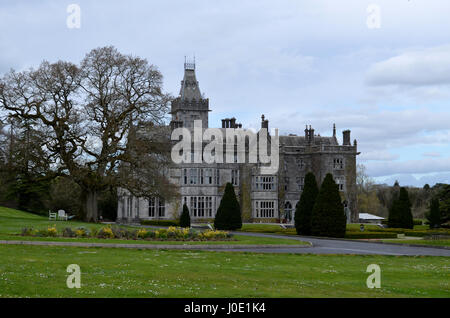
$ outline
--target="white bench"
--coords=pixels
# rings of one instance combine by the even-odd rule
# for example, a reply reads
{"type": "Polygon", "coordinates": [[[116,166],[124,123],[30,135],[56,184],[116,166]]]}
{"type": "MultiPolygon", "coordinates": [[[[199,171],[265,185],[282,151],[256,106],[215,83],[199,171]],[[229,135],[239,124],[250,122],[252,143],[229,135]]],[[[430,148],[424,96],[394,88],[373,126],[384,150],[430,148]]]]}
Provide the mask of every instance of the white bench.
{"type": "Polygon", "coordinates": [[[53,212],[52,213],[49,209],[49,220],[57,220],[57,213],[53,212]]]}

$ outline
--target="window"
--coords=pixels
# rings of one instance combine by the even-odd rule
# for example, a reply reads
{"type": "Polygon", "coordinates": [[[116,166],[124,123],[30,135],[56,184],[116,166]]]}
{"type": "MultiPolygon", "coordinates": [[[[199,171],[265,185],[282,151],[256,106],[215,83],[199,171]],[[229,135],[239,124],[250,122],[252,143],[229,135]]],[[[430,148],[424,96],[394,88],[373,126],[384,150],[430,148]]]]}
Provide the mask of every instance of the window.
{"type": "Polygon", "coordinates": [[[197,197],[191,197],[190,200],[190,212],[191,216],[196,217],[197,217],[197,211],[198,213],[197,208],[198,208],[197,205],[197,197]]]}
{"type": "Polygon", "coordinates": [[[334,158],[333,161],[333,168],[336,169],[343,169],[344,167],[343,163],[343,159],[341,158],[334,158]]]}
{"type": "Polygon", "coordinates": [[[255,188],[256,190],[269,191],[274,189],[274,177],[272,176],[255,176],[255,188]]]}
{"type": "Polygon", "coordinates": [[[302,177],[298,177],[297,176],[296,181],[298,188],[299,191],[303,191],[304,187],[304,179],[306,178],[302,177]]]}
{"type": "Polygon", "coordinates": [[[155,203],[155,198],[150,198],[148,201],[149,205],[148,214],[149,217],[155,217],[155,212],[156,208],[155,203]]]}
{"type": "Polygon", "coordinates": [[[204,217],[205,207],[205,197],[198,197],[197,199],[198,203],[198,207],[197,216],[200,217],[204,217]]]}
{"type": "Polygon", "coordinates": [[[127,216],[130,217],[131,217],[131,212],[132,212],[131,208],[132,210],[133,199],[130,195],[128,198],[127,211],[127,216]]]}
{"type": "Polygon", "coordinates": [[[193,217],[212,217],[212,197],[210,196],[193,196],[195,197],[190,197],[190,215],[193,217]]]}
{"type": "Polygon", "coordinates": [[[139,198],[136,198],[135,207],[135,216],[138,217],[139,217],[139,212],[140,214],[139,207],[140,209],[139,204],[139,198]]]}
{"type": "Polygon", "coordinates": [[[212,217],[212,197],[205,197],[205,213],[207,217],[212,217]]]}
{"type": "Polygon", "coordinates": [[[204,173],[205,175],[205,184],[213,184],[212,169],[208,168],[206,168],[204,173]]]}
{"type": "Polygon", "coordinates": [[[255,201],[255,214],[256,218],[271,218],[275,217],[275,201],[255,201]]]}
{"type": "Polygon", "coordinates": [[[193,185],[197,184],[197,179],[198,169],[194,168],[189,169],[190,172],[189,177],[190,177],[189,180],[189,184],[193,185]]]}
{"type": "Polygon", "coordinates": [[[304,169],[305,165],[305,162],[303,158],[297,158],[296,160],[297,164],[300,169],[304,169]]]}
{"type": "Polygon", "coordinates": [[[187,169],[183,169],[183,184],[186,184],[184,185],[188,184],[188,182],[187,169]]]}
{"type": "Polygon", "coordinates": [[[284,190],[287,191],[288,191],[289,187],[289,181],[290,183],[289,177],[285,177],[284,190]]]}
{"type": "Polygon", "coordinates": [[[205,185],[219,184],[219,169],[203,168],[191,168],[189,169],[183,169],[183,184],[188,185],[207,184],[205,185]]]}
{"type": "Polygon", "coordinates": [[[199,175],[200,173],[199,180],[199,184],[204,184],[204,173],[203,169],[199,169],[199,175]]]}
{"type": "Polygon", "coordinates": [[[214,184],[219,185],[220,183],[220,170],[218,169],[214,169],[214,184]]]}
{"type": "Polygon", "coordinates": [[[239,184],[239,170],[234,169],[232,170],[231,171],[231,184],[235,186],[238,186],[239,184]]]}
{"type": "Polygon", "coordinates": [[[159,200],[158,209],[158,216],[160,217],[164,217],[165,215],[165,203],[163,199],[159,199],[158,202],[159,200]]]}
{"type": "Polygon", "coordinates": [[[342,177],[336,177],[335,180],[336,184],[338,185],[339,191],[344,191],[345,178],[341,176],[342,177]]]}

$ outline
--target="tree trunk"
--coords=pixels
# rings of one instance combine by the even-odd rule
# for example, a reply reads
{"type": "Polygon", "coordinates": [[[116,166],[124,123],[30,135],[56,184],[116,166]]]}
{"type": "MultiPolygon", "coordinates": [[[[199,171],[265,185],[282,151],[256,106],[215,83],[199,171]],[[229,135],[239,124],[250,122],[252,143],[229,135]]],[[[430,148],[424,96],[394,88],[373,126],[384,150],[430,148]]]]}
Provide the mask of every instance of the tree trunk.
{"type": "Polygon", "coordinates": [[[98,220],[98,195],[96,191],[87,191],[85,197],[85,210],[86,208],[85,220],[89,222],[97,222],[98,220]]]}

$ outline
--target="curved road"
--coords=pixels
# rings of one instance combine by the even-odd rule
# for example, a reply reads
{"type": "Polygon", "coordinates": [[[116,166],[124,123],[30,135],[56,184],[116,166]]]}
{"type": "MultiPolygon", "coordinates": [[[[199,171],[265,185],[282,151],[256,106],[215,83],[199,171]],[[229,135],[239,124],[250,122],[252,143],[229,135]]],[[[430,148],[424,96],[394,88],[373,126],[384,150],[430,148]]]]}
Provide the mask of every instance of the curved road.
{"type": "Polygon", "coordinates": [[[450,249],[435,248],[429,247],[420,247],[400,245],[376,243],[360,241],[316,238],[301,236],[293,236],[270,234],[240,232],[234,232],[235,234],[260,237],[285,238],[302,241],[306,241],[312,243],[313,247],[309,248],[269,248],[247,249],[239,249],[239,251],[274,253],[291,253],[314,254],[356,254],[379,255],[411,255],[446,256],[450,256],[450,249]]]}

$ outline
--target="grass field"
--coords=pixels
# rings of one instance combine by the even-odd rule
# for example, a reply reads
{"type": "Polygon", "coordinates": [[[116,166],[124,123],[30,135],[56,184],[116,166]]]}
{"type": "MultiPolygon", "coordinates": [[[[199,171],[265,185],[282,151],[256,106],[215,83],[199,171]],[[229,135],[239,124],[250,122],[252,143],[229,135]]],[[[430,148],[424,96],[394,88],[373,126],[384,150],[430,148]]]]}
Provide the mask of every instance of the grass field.
{"type": "MultiPolygon", "coordinates": [[[[448,257],[414,257],[338,255],[278,254],[231,252],[125,249],[48,246],[0,245],[0,297],[224,297],[228,298],[235,297],[450,297],[450,265],[448,257]],[[366,273],[368,264],[378,264],[381,268],[381,289],[368,289],[365,281],[370,273],[366,273]],[[81,289],[69,289],[66,285],[68,274],[66,270],[69,264],[78,264],[81,269],[81,289]]],[[[29,239],[34,240],[102,242],[147,243],[143,241],[22,237],[17,235],[25,225],[40,228],[55,224],[58,228],[86,226],[84,222],[49,222],[46,218],[10,209],[0,208],[0,239],[29,239]]],[[[278,244],[282,241],[298,244],[298,241],[247,237],[237,235],[238,241],[226,243],[237,244],[278,244]]],[[[89,224],[89,228],[103,225],[89,224]]],[[[224,242],[207,242],[215,244],[224,242]]]]}
{"type": "Polygon", "coordinates": [[[448,258],[440,257],[349,256],[325,255],[284,255],[226,252],[160,251],[96,248],[17,246],[0,246],[0,253],[2,257],[0,264],[0,297],[219,297],[450,297],[450,268],[448,258]],[[378,264],[381,268],[381,289],[366,288],[366,269],[369,264],[378,264]],[[81,269],[81,289],[70,289],[66,287],[67,274],[66,269],[69,264],[78,264],[81,269]]]}
{"type": "Polygon", "coordinates": [[[14,235],[4,235],[0,234],[0,240],[9,240],[32,241],[46,241],[69,242],[101,243],[128,244],[146,244],[173,245],[177,244],[198,245],[242,245],[268,245],[272,244],[293,245],[305,245],[310,243],[294,240],[286,239],[255,237],[240,235],[234,235],[232,240],[220,241],[222,240],[214,241],[172,241],[166,240],[158,241],[136,240],[114,239],[86,238],[76,238],[54,237],[37,237],[14,235]]]}
{"type": "Polygon", "coordinates": [[[0,207],[0,234],[20,234],[23,227],[33,227],[37,229],[43,229],[49,226],[55,225],[60,230],[66,227],[70,227],[74,228],[82,226],[92,228],[102,228],[103,224],[88,223],[75,221],[49,221],[47,217],[45,217],[9,208],[0,207]]]}
{"type": "Polygon", "coordinates": [[[0,207],[0,240],[27,240],[50,241],[77,242],[100,243],[115,243],[124,244],[128,243],[139,244],[229,244],[233,245],[240,244],[253,244],[257,245],[264,244],[275,244],[298,245],[307,244],[306,242],[296,241],[288,239],[268,238],[264,238],[235,235],[233,241],[155,241],[133,240],[107,239],[87,238],[73,238],[51,237],[41,237],[19,236],[23,227],[32,227],[36,229],[43,229],[49,226],[56,225],[59,231],[66,227],[76,228],[81,226],[89,228],[99,228],[106,225],[100,224],[88,223],[72,221],[49,221],[48,218],[12,209],[0,207]]]}

